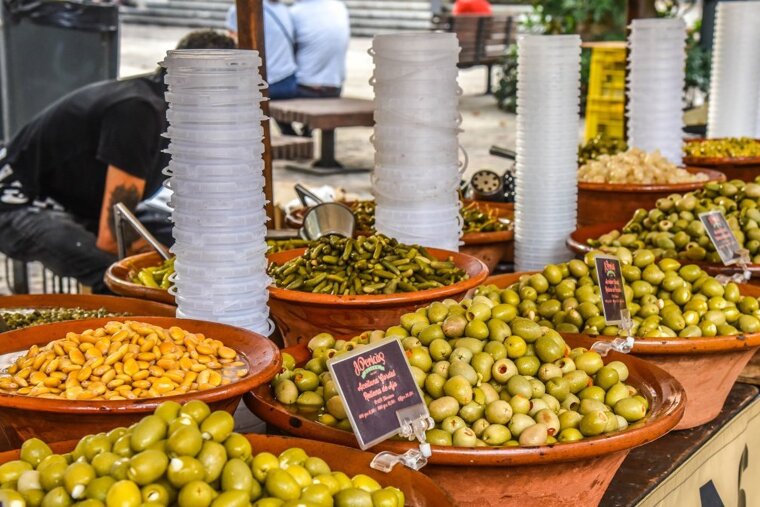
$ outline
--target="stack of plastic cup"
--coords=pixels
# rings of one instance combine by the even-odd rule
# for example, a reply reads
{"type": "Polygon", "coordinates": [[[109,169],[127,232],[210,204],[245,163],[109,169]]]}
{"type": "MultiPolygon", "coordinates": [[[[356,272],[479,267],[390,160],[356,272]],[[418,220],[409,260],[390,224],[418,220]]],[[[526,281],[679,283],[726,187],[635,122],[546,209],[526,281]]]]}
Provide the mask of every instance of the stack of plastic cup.
{"type": "Polygon", "coordinates": [[[757,53],[760,46],[760,1],[727,2],[719,2],[716,13],[715,34],[713,45],[711,78],[708,111],[707,136],[711,138],[753,136],[760,134],[760,58],[757,53]]]}
{"type": "Polygon", "coordinates": [[[377,231],[406,243],[458,251],[462,227],[458,191],[464,164],[460,163],[458,138],[460,119],[458,105],[461,91],[457,84],[459,44],[454,33],[425,33],[383,34],[375,37],[370,51],[375,63],[374,75],[371,81],[375,92],[375,127],[372,141],[375,147],[375,165],[372,182],[376,205],[375,226],[377,231]]]}
{"type": "Polygon", "coordinates": [[[263,166],[261,90],[265,85],[258,71],[261,62],[257,52],[241,50],[171,50],[162,64],[166,69],[166,76],[169,126],[166,135],[171,140],[168,151],[173,158],[164,172],[170,178],[164,183],[172,192],[171,198],[174,244],[171,250],[176,256],[173,292],[177,298],[177,316],[225,323],[252,330],[266,336],[271,335],[272,325],[269,316],[266,265],[266,223],[263,166]]]}
{"type": "Polygon", "coordinates": [[[683,137],[683,95],[686,54],[685,50],[686,26],[682,19],[675,18],[637,19],[632,21],[628,45],[630,49],[628,65],[628,145],[649,152],[659,150],[662,155],[677,165],[681,165],[683,137]]]}
{"type": "Polygon", "coordinates": [[[517,271],[541,270],[546,264],[566,261],[572,256],[565,245],[565,239],[575,229],[577,209],[577,156],[579,119],[581,39],[576,35],[547,36],[527,35],[518,38],[517,140],[515,218],[515,259],[517,271]]]}

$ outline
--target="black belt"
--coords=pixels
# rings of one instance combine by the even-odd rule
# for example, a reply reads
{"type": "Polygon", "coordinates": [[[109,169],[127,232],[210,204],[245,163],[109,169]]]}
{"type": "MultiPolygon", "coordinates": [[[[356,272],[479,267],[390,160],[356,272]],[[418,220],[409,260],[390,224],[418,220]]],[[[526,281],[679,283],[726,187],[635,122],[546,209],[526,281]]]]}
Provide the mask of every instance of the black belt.
{"type": "Polygon", "coordinates": [[[307,89],[318,93],[331,92],[336,92],[340,90],[340,87],[324,86],[315,86],[299,84],[298,87],[307,89]]]}

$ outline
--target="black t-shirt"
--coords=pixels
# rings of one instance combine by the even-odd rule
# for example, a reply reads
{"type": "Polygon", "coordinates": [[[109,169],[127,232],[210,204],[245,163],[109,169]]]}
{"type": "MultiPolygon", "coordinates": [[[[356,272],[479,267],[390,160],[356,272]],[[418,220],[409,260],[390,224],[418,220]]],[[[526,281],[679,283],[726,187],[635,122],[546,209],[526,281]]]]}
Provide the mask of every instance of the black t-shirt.
{"type": "Polygon", "coordinates": [[[166,129],[164,90],[161,74],[156,74],[115,81],[108,81],[92,84],[69,94],[47,108],[21,130],[8,145],[5,160],[0,169],[0,208],[28,202],[52,199],[79,218],[97,220],[101,211],[107,168],[110,164],[147,182],[144,197],[150,196],[162,182],[161,172],[168,158],[160,152],[168,142],[159,135],[166,129]]]}

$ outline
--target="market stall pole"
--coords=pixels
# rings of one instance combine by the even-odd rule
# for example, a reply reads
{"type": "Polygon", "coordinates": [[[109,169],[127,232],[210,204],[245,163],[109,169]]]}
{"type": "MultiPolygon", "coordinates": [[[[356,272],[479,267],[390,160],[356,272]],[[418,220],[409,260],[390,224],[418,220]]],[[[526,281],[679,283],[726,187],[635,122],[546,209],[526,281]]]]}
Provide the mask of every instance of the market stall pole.
{"type": "MultiPolygon", "coordinates": [[[[260,72],[263,79],[267,81],[266,68],[266,58],[264,38],[263,0],[236,0],[238,31],[238,48],[243,49],[250,49],[258,51],[262,62],[260,72]]],[[[264,134],[263,140],[264,148],[263,154],[265,183],[264,190],[266,201],[266,213],[269,218],[269,227],[274,227],[274,210],[271,138],[269,119],[268,91],[265,87],[262,91],[264,99],[261,103],[261,109],[265,119],[261,121],[264,134]]]]}

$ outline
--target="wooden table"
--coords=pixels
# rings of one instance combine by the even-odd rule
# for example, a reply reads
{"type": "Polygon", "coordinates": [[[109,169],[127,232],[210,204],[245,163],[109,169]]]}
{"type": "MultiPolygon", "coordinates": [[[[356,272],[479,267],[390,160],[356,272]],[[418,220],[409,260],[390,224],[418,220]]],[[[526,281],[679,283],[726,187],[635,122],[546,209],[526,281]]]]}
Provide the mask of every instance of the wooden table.
{"type": "Polygon", "coordinates": [[[321,143],[320,158],[310,166],[291,164],[287,168],[318,175],[325,175],[352,172],[366,172],[372,169],[358,168],[346,168],[335,158],[335,129],[343,127],[374,127],[374,103],[370,99],[342,98],[317,98],[270,101],[270,116],[279,122],[289,123],[298,122],[311,129],[317,129],[321,131],[321,143]]]}
{"type": "MultiPolygon", "coordinates": [[[[605,506],[636,506],[662,482],[687,463],[692,456],[725,426],[760,396],[758,387],[752,385],[737,383],[733,388],[718,418],[707,424],[690,430],[672,432],[654,442],[633,450],[625,460],[613,479],[600,505],[605,506]]],[[[703,507],[724,505],[716,502],[716,494],[721,494],[709,481],[700,487],[703,507]]],[[[718,469],[725,468],[735,475],[741,472],[739,463],[711,462],[711,467],[718,469]]],[[[755,480],[745,475],[743,481],[739,478],[737,485],[755,480]]],[[[745,505],[757,505],[760,499],[756,498],[745,505]]],[[[728,492],[722,491],[723,496],[728,492]]]]}

